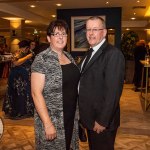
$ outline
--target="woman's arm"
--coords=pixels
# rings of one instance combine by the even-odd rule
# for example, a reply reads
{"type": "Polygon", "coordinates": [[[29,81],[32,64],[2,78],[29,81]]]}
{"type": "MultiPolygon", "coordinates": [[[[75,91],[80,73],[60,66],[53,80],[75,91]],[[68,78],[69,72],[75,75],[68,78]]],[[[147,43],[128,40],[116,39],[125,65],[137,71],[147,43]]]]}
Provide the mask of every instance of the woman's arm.
{"type": "Polygon", "coordinates": [[[51,121],[50,117],[48,113],[48,108],[47,110],[46,104],[44,98],[42,94],[45,82],[45,75],[40,73],[34,72],[31,75],[31,87],[32,95],[35,106],[36,109],[43,123],[45,130],[46,135],[46,139],[50,140],[55,138],[56,136],[56,131],[51,121]]]}
{"type": "Polygon", "coordinates": [[[15,66],[18,66],[22,64],[27,60],[31,58],[33,55],[31,52],[30,54],[29,54],[26,56],[17,60],[14,60],[13,63],[15,66]]]}

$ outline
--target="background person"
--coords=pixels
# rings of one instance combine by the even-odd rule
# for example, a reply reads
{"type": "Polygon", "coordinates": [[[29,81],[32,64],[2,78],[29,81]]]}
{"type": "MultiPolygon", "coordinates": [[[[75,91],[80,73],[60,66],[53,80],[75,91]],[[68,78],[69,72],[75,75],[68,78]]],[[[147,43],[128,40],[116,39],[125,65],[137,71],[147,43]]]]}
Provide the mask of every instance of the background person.
{"type": "MultiPolygon", "coordinates": [[[[134,59],[135,63],[134,76],[133,81],[135,88],[135,92],[140,91],[140,89],[139,89],[141,86],[142,74],[142,70],[143,66],[140,61],[141,60],[145,60],[145,55],[146,57],[147,51],[145,45],[145,41],[141,40],[139,41],[138,41],[136,46],[134,50],[134,59]]],[[[144,85],[142,86],[145,86],[146,82],[145,78],[144,79],[144,85]]],[[[143,76],[145,77],[145,75],[143,76]]]]}
{"type": "MultiPolygon", "coordinates": [[[[4,60],[3,59],[4,51],[3,46],[4,45],[0,44],[0,61],[4,60]]],[[[3,71],[5,64],[4,63],[0,63],[0,78],[2,78],[3,71]]]]}
{"type": "Polygon", "coordinates": [[[35,49],[38,45],[35,41],[31,40],[30,43],[30,50],[28,50],[32,53],[34,53],[35,49]]]}
{"type": "Polygon", "coordinates": [[[47,39],[50,44],[48,48],[37,55],[32,65],[31,85],[32,89],[32,94],[36,109],[34,118],[35,122],[35,141],[37,150],[44,150],[48,149],[53,150],[70,150],[70,146],[74,150],[78,150],[79,148],[78,140],[77,135],[77,120],[74,121],[77,99],[77,90],[78,82],[80,74],[79,70],[70,54],[64,51],[63,50],[67,42],[68,26],[65,21],[60,20],[56,20],[51,22],[47,30],[47,39]]]}
{"type": "Polygon", "coordinates": [[[10,71],[10,74],[8,78],[8,87],[4,101],[3,106],[3,111],[4,111],[6,115],[12,119],[21,119],[26,117],[33,116],[33,112],[34,108],[33,102],[31,94],[30,77],[31,71],[30,73],[30,68],[32,63],[32,59],[31,58],[33,57],[32,53],[28,54],[29,50],[29,43],[27,40],[23,40],[18,44],[19,46],[19,51],[16,51],[16,52],[13,57],[12,63],[12,67],[10,71]]]}
{"type": "Polygon", "coordinates": [[[124,77],[124,72],[125,64],[124,57],[121,51],[106,42],[106,36],[107,32],[105,22],[101,17],[95,16],[89,18],[86,22],[86,34],[87,40],[93,50],[91,57],[88,63],[87,63],[84,68],[84,64],[89,55],[82,60],[80,65],[81,69],[81,73],[79,89],[79,108],[80,120],[83,125],[87,130],[90,150],[114,150],[114,145],[117,129],[120,123],[120,109],[119,102],[123,87],[124,77]]]}

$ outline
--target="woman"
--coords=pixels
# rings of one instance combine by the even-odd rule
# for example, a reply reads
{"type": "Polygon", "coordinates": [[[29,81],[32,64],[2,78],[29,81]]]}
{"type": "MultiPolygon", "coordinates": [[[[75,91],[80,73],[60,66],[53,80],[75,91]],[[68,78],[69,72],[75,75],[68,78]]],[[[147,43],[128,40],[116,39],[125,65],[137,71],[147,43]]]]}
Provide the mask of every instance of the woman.
{"type": "Polygon", "coordinates": [[[23,40],[18,44],[19,46],[19,51],[16,51],[16,52],[13,57],[12,64],[12,66],[8,80],[8,90],[7,90],[3,105],[3,111],[4,111],[6,115],[12,119],[21,119],[25,117],[33,116],[34,107],[33,102],[31,95],[30,76],[31,73],[30,70],[31,65],[32,61],[32,53],[29,53],[29,43],[27,40],[23,40]]]}
{"type": "Polygon", "coordinates": [[[47,39],[50,44],[48,48],[37,55],[32,65],[31,84],[32,94],[36,110],[34,120],[35,118],[35,132],[36,150],[68,150],[72,149],[74,150],[78,150],[77,123],[77,119],[75,119],[75,114],[77,99],[77,88],[80,74],[79,70],[70,54],[64,51],[63,50],[67,42],[68,26],[65,21],[59,20],[51,22],[47,30],[47,39]]]}

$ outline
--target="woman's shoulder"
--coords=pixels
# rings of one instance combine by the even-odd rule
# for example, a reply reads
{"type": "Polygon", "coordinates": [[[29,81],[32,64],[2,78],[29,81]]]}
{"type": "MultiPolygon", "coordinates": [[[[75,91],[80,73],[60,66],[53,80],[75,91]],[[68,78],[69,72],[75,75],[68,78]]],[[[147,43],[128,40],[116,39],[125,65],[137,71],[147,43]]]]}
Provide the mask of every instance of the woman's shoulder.
{"type": "Polygon", "coordinates": [[[49,48],[48,48],[44,50],[38,54],[37,55],[37,56],[41,56],[48,55],[48,54],[50,50],[49,48]]]}
{"type": "Polygon", "coordinates": [[[44,50],[38,54],[36,55],[36,59],[43,59],[47,56],[49,55],[49,49],[46,49],[44,50]]]}

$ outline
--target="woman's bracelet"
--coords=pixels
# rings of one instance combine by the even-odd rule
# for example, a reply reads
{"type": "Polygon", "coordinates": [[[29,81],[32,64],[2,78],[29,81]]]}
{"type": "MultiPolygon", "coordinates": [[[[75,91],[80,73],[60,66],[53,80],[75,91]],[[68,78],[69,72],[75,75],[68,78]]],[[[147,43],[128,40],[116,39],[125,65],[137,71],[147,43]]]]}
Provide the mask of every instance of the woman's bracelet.
{"type": "Polygon", "coordinates": [[[52,126],[54,125],[52,124],[46,126],[43,128],[47,129],[51,127],[52,126]]]}

